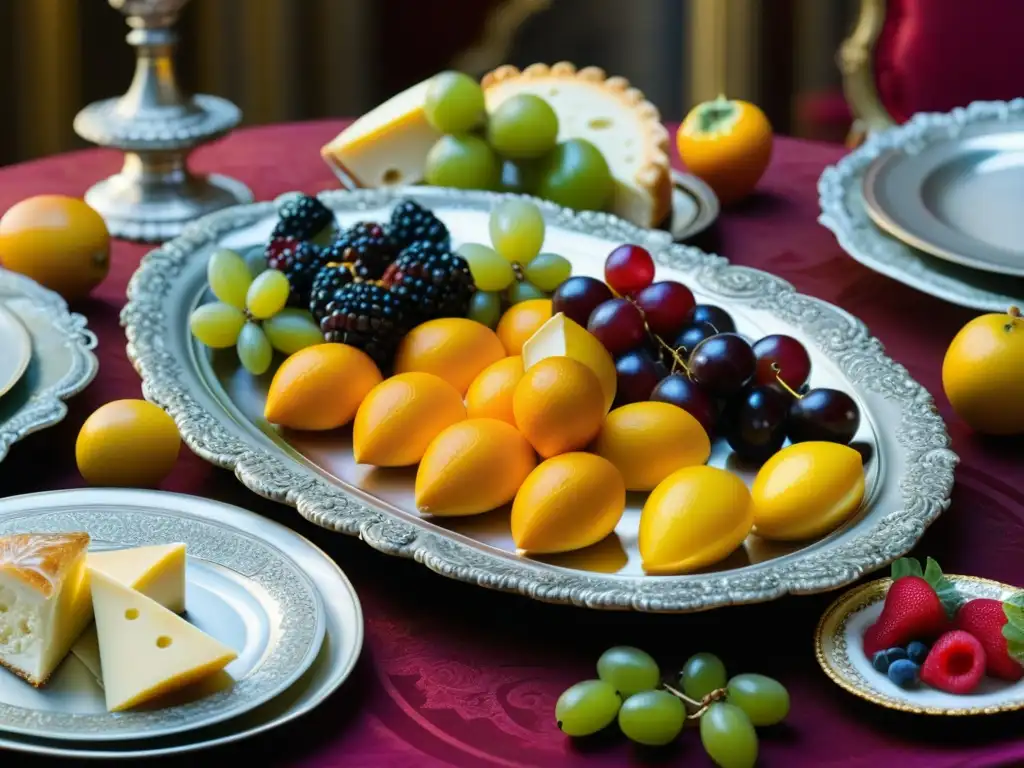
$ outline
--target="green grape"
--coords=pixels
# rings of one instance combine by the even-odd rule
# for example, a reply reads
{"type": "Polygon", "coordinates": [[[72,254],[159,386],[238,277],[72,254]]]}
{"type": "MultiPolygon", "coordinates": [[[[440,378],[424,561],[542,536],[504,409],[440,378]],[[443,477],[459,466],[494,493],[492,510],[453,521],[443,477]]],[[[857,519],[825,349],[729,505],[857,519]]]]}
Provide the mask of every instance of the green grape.
{"type": "Polygon", "coordinates": [[[579,210],[604,210],[610,201],[613,189],[613,181],[607,162],[599,150],[592,144],[582,139],[571,139],[558,145],[546,159],[536,194],[541,197],[566,207],[579,210]]]}
{"type": "Polygon", "coordinates": [[[515,275],[511,263],[504,259],[493,249],[485,245],[474,243],[466,243],[458,248],[457,253],[465,259],[468,264],[475,284],[478,290],[491,292],[507,289],[515,280],[515,275]]]}
{"type": "Polygon", "coordinates": [[[787,716],[790,706],[790,697],[785,687],[773,678],[758,674],[747,673],[734,676],[727,684],[728,702],[743,710],[755,726],[770,726],[779,723],[787,716]]]}
{"type": "Polygon", "coordinates": [[[536,257],[543,243],[545,234],[545,223],[539,208],[531,202],[521,199],[512,199],[501,203],[492,210],[489,219],[489,231],[492,244],[497,251],[509,261],[526,265],[536,257]]]}
{"type": "Polygon", "coordinates": [[[597,732],[608,726],[615,719],[622,703],[613,686],[601,680],[588,680],[573,685],[561,694],[556,703],[555,714],[558,727],[569,736],[586,736],[597,732]]]}
{"type": "Polygon", "coordinates": [[[722,661],[715,655],[708,653],[698,653],[690,658],[686,663],[680,676],[680,684],[685,694],[692,699],[700,700],[713,691],[725,687],[727,679],[725,667],[722,661]]]}
{"type": "Polygon", "coordinates": [[[495,328],[501,316],[501,296],[496,293],[477,290],[473,295],[470,301],[468,313],[468,318],[491,328],[495,328]]]}
{"type": "Polygon", "coordinates": [[[510,304],[515,304],[534,299],[547,298],[546,294],[534,285],[526,281],[514,283],[508,291],[508,299],[510,304]]]}
{"type": "Polygon", "coordinates": [[[427,155],[425,166],[425,182],[434,186],[470,189],[494,190],[499,187],[501,175],[501,162],[489,145],[480,137],[470,134],[463,135],[445,135],[438,140],[427,155]]]}
{"type": "Polygon", "coordinates": [[[284,307],[290,292],[290,284],[284,273],[277,270],[269,269],[258,276],[250,285],[247,293],[246,305],[249,312],[255,319],[264,319],[272,317],[284,307]]]}
{"type": "Polygon", "coordinates": [[[700,718],[700,733],[702,742],[708,754],[720,768],[752,768],[756,763],[758,752],[758,740],[753,724],[741,708],[725,702],[714,702],[700,718]]]}
{"type": "Polygon", "coordinates": [[[257,246],[250,249],[245,253],[244,258],[253,279],[257,277],[268,268],[264,246],[257,246]]]}
{"type": "Polygon", "coordinates": [[[272,347],[288,356],[304,348],[324,342],[324,334],[307,311],[296,309],[284,309],[263,323],[263,329],[272,347]]]}
{"type": "Polygon", "coordinates": [[[604,651],[597,663],[598,677],[613,685],[622,696],[627,697],[639,692],[658,688],[660,679],[660,670],[654,658],[641,649],[627,646],[617,646],[604,651]]]}
{"type": "Polygon", "coordinates": [[[266,372],[270,366],[273,354],[272,348],[264,332],[260,326],[252,322],[247,322],[243,327],[239,335],[237,345],[237,353],[242,364],[248,372],[254,375],[260,375],[266,372]]]}
{"type": "Polygon", "coordinates": [[[635,694],[626,699],[618,713],[619,726],[625,736],[631,740],[640,744],[651,746],[661,746],[669,743],[679,735],[685,723],[686,711],[682,702],[675,695],[663,690],[647,690],[635,694]]]}
{"type": "Polygon", "coordinates": [[[500,189],[505,192],[534,195],[539,185],[543,164],[542,160],[523,160],[515,161],[506,159],[502,166],[500,189]]]}
{"type": "Polygon", "coordinates": [[[439,132],[449,134],[466,132],[474,128],[482,122],[486,116],[484,96],[481,86],[474,79],[463,73],[455,71],[445,71],[435,76],[428,87],[424,104],[424,113],[428,122],[439,132]]]}
{"type": "Polygon", "coordinates": [[[488,143],[503,157],[514,159],[528,159],[540,157],[550,151],[555,145],[559,129],[558,117],[550,105],[539,96],[532,94],[519,94],[501,103],[490,116],[487,128],[488,143]]]}
{"type": "Polygon", "coordinates": [[[558,254],[550,253],[541,253],[524,268],[524,274],[529,281],[542,290],[551,292],[558,288],[563,282],[571,276],[572,266],[568,260],[558,254]]]}
{"type": "Polygon", "coordinates": [[[227,249],[220,249],[212,254],[208,262],[207,269],[208,282],[213,293],[220,301],[240,309],[245,310],[246,293],[253,278],[245,261],[239,254],[227,249]]]}
{"type": "Polygon", "coordinates": [[[214,349],[221,349],[233,346],[237,341],[241,330],[246,321],[245,315],[241,310],[221,302],[215,302],[198,307],[190,317],[190,328],[193,335],[196,339],[206,346],[214,349]]]}

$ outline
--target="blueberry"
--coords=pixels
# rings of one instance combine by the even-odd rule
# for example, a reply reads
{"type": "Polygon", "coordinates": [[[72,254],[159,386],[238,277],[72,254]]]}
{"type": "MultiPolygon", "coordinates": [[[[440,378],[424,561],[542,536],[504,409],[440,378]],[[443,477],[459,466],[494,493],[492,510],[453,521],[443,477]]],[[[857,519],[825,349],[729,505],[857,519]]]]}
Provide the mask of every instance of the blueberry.
{"type": "Polygon", "coordinates": [[[882,650],[875,653],[872,657],[872,665],[877,671],[883,674],[887,673],[890,663],[887,651],[882,650]]]}
{"type": "Polygon", "coordinates": [[[911,688],[917,685],[919,678],[919,666],[908,659],[899,659],[892,662],[887,673],[890,680],[901,688],[911,688]]]}
{"type": "Polygon", "coordinates": [[[908,653],[903,647],[894,647],[886,650],[886,652],[890,665],[897,660],[901,660],[908,659],[908,653]]]}
{"type": "Polygon", "coordinates": [[[919,641],[912,641],[906,649],[908,659],[918,665],[923,665],[930,649],[926,644],[919,641]]]}

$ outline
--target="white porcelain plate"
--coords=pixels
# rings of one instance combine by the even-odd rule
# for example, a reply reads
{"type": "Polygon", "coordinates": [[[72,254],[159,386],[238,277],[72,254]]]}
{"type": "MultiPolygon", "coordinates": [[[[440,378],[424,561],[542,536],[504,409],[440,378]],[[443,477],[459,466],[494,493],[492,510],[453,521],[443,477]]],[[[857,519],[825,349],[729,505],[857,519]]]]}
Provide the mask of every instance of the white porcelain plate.
{"type": "Polygon", "coordinates": [[[23,325],[9,312],[0,305],[0,397],[8,392],[20,379],[25,372],[31,359],[31,343],[28,333],[23,325]]]}
{"type": "MultiPolygon", "coordinates": [[[[972,694],[962,695],[946,693],[922,684],[914,689],[903,689],[891,682],[887,676],[875,670],[862,649],[862,638],[865,631],[881,614],[891,579],[881,579],[850,590],[838,598],[824,613],[817,628],[815,642],[817,659],[825,672],[836,684],[853,694],[880,706],[915,714],[955,716],[991,714],[1024,709],[1024,679],[1013,684],[986,677],[972,694]]],[[[969,576],[946,575],[965,599],[982,598],[1005,599],[1020,589],[998,582],[969,576]]]]}

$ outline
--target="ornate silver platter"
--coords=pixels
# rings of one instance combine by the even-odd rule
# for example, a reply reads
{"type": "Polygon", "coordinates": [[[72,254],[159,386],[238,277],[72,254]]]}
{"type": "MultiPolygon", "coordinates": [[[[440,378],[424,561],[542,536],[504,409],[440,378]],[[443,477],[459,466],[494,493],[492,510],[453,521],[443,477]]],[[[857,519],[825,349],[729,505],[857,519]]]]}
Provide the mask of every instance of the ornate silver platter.
{"type": "Polygon", "coordinates": [[[24,373],[12,387],[0,397],[0,461],[14,443],[32,433],[60,422],[66,414],[67,408],[64,401],[82,391],[94,378],[98,370],[98,362],[93,352],[97,343],[95,335],[87,329],[85,317],[69,311],[66,302],[57,294],[18,274],[0,268],[0,306],[8,311],[27,330],[31,344],[31,358],[24,373]]]}
{"type": "Polygon", "coordinates": [[[319,593],[300,565],[259,532],[256,514],[235,524],[194,515],[164,501],[172,495],[155,492],[122,493],[97,490],[56,492],[14,497],[0,501],[0,535],[18,532],[87,531],[92,538],[91,549],[107,549],[175,542],[186,544],[186,617],[190,622],[237,651],[238,657],[218,676],[167,701],[165,706],[108,714],[102,690],[86,666],[76,657],[69,654],[44,688],[34,689],[9,673],[0,674],[0,731],[40,738],[84,741],[117,741],[156,738],[222,722],[260,706],[288,689],[316,660],[326,629],[319,593]]]}
{"type": "Polygon", "coordinates": [[[200,730],[151,739],[100,743],[58,741],[8,734],[0,738],[0,748],[42,755],[83,759],[137,759],[185,753],[236,742],[270,730],[302,716],[321,704],[346,680],[358,660],[363,640],[363,619],[359,600],[351,584],[332,559],[309,541],[286,527],[240,508],[193,496],[132,490],[88,489],[18,497],[5,503],[23,503],[29,507],[56,500],[86,507],[115,505],[125,508],[150,508],[156,496],[163,512],[185,515],[214,524],[242,528],[274,546],[298,565],[312,581],[320,594],[330,596],[330,600],[321,600],[326,632],[319,652],[309,669],[285,691],[261,706],[228,721],[200,730]]]}
{"type": "MultiPolygon", "coordinates": [[[[843,388],[857,400],[864,416],[857,440],[867,449],[867,501],[856,518],[826,538],[806,546],[772,544],[753,538],[714,571],[686,576],[644,577],[635,543],[642,499],[632,499],[614,535],[588,550],[538,561],[516,555],[505,512],[443,521],[425,520],[413,511],[411,474],[379,472],[353,464],[346,434],[285,439],[261,417],[269,375],[256,379],[243,373],[231,353],[212,356],[190,338],[187,318],[195,305],[207,300],[205,262],[215,247],[246,249],[266,240],[277,217],[274,202],[238,207],[199,221],[186,234],[146,256],[129,285],[129,301],[121,315],[129,339],[128,353],[143,378],[145,394],[174,417],[187,444],[202,457],[233,472],[250,490],[292,506],[316,524],[360,538],[382,552],[413,558],[445,576],[542,600],[608,609],[681,612],[773,599],[789,593],[810,593],[839,587],[907,552],[948,504],[956,457],[948,448],[949,437],[928,393],[882,351],[861,322],[834,306],[796,293],[786,281],[673,242],[669,233],[640,229],[605,214],[577,213],[541,201],[548,225],[545,247],[571,259],[576,274],[602,275],[605,255],[623,241],[641,244],[654,254],[660,279],[679,279],[691,287],[701,301],[727,306],[741,333],[755,338],[768,333],[788,333],[804,341],[812,353],[814,385],[843,388]]],[[[448,225],[456,242],[486,238],[488,214],[499,194],[424,188],[323,193],[320,198],[336,211],[340,223],[386,218],[396,199],[406,194],[434,210],[448,225]]],[[[720,446],[710,461],[750,479],[753,474],[720,446]]]]}
{"type": "MultiPolygon", "coordinates": [[[[815,645],[818,662],[831,680],[850,693],[882,707],[915,714],[954,716],[992,714],[1024,709],[1024,680],[1010,683],[985,676],[975,691],[966,695],[951,694],[923,685],[913,689],[904,689],[891,682],[887,676],[875,670],[862,650],[862,634],[881,614],[886,593],[891,583],[891,579],[880,579],[853,589],[839,597],[824,613],[816,630],[815,645]]],[[[1005,600],[1020,589],[998,582],[970,576],[948,575],[949,579],[965,599],[985,598],[1005,600]]]]}
{"type": "MultiPolygon", "coordinates": [[[[952,261],[947,258],[939,258],[916,248],[925,244],[918,238],[907,238],[901,227],[899,236],[882,231],[869,213],[864,194],[865,177],[872,165],[894,152],[913,157],[935,145],[983,134],[1005,133],[1024,121],[1024,98],[1010,102],[978,102],[942,115],[930,113],[917,115],[904,125],[872,135],[861,147],[824,171],[818,185],[821,213],[818,221],[834,233],[840,245],[855,259],[871,269],[919,290],[958,305],[985,311],[1001,311],[1024,300],[1024,278],[995,274],[952,261]]],[[[973,227],[982,224],[992,209],[987,201],[982,204],[983,215],[975,210],[973,227]]],[[[930,221],[938,220],[934,213],[925,217],[930,221]]],[[[976,253],[971,265],[978,266],[976,253]]]]}

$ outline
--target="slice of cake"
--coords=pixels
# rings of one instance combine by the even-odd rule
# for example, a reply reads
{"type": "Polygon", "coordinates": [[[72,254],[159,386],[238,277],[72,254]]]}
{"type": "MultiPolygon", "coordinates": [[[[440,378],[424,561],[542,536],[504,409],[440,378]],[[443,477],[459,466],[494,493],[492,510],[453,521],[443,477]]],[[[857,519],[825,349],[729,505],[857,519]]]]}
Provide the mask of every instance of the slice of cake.
{"type": "Polygon", "coordinates": [[[91,618],[91,602],[86,557],[90,536],[86,533],[27,533],[0,537],[0,663],[34,686],[44,685],[91,618]]]}
{"type": "MultiPolygon", "coordinates": [[[[140,592],[175,613],[183,613],[185,609],[186,548],[184,544],[177,543],[88,553],[87,566],[102,572],[116,581],[140,592]]],[[[94,625],[89,625],[70,649],[72,653],[87,667],[102,687],[102,675],[98,641],[94,625]]]]}
{"type": "Polygon", "coordinates": [[[561,62],[553,65],[534,64],[521,71],[514,66],[502,66],[485,75],[482,81],[488,113],[492,113],[504,101],[518,94],[529,93],[543,98],[556,112],[559,122],[558,140],[585,139],[597,147],[609,165],[615,184],[611,212],[639,226],[656,227],[664,223],[670,213],[672,190],[668,132],[662,124],[659,110],[623,77],[609,77],[600,68],[588,67],[579,70],[571,63],[561,62]]]}
{"type": "Polygon", "coordinates": [[[90,569],[92,600],[108,711],[121,711],[137,706],[201,680],[221,670],[238,656],[236,652],[146,596],[94,569],[90,569]]]}

